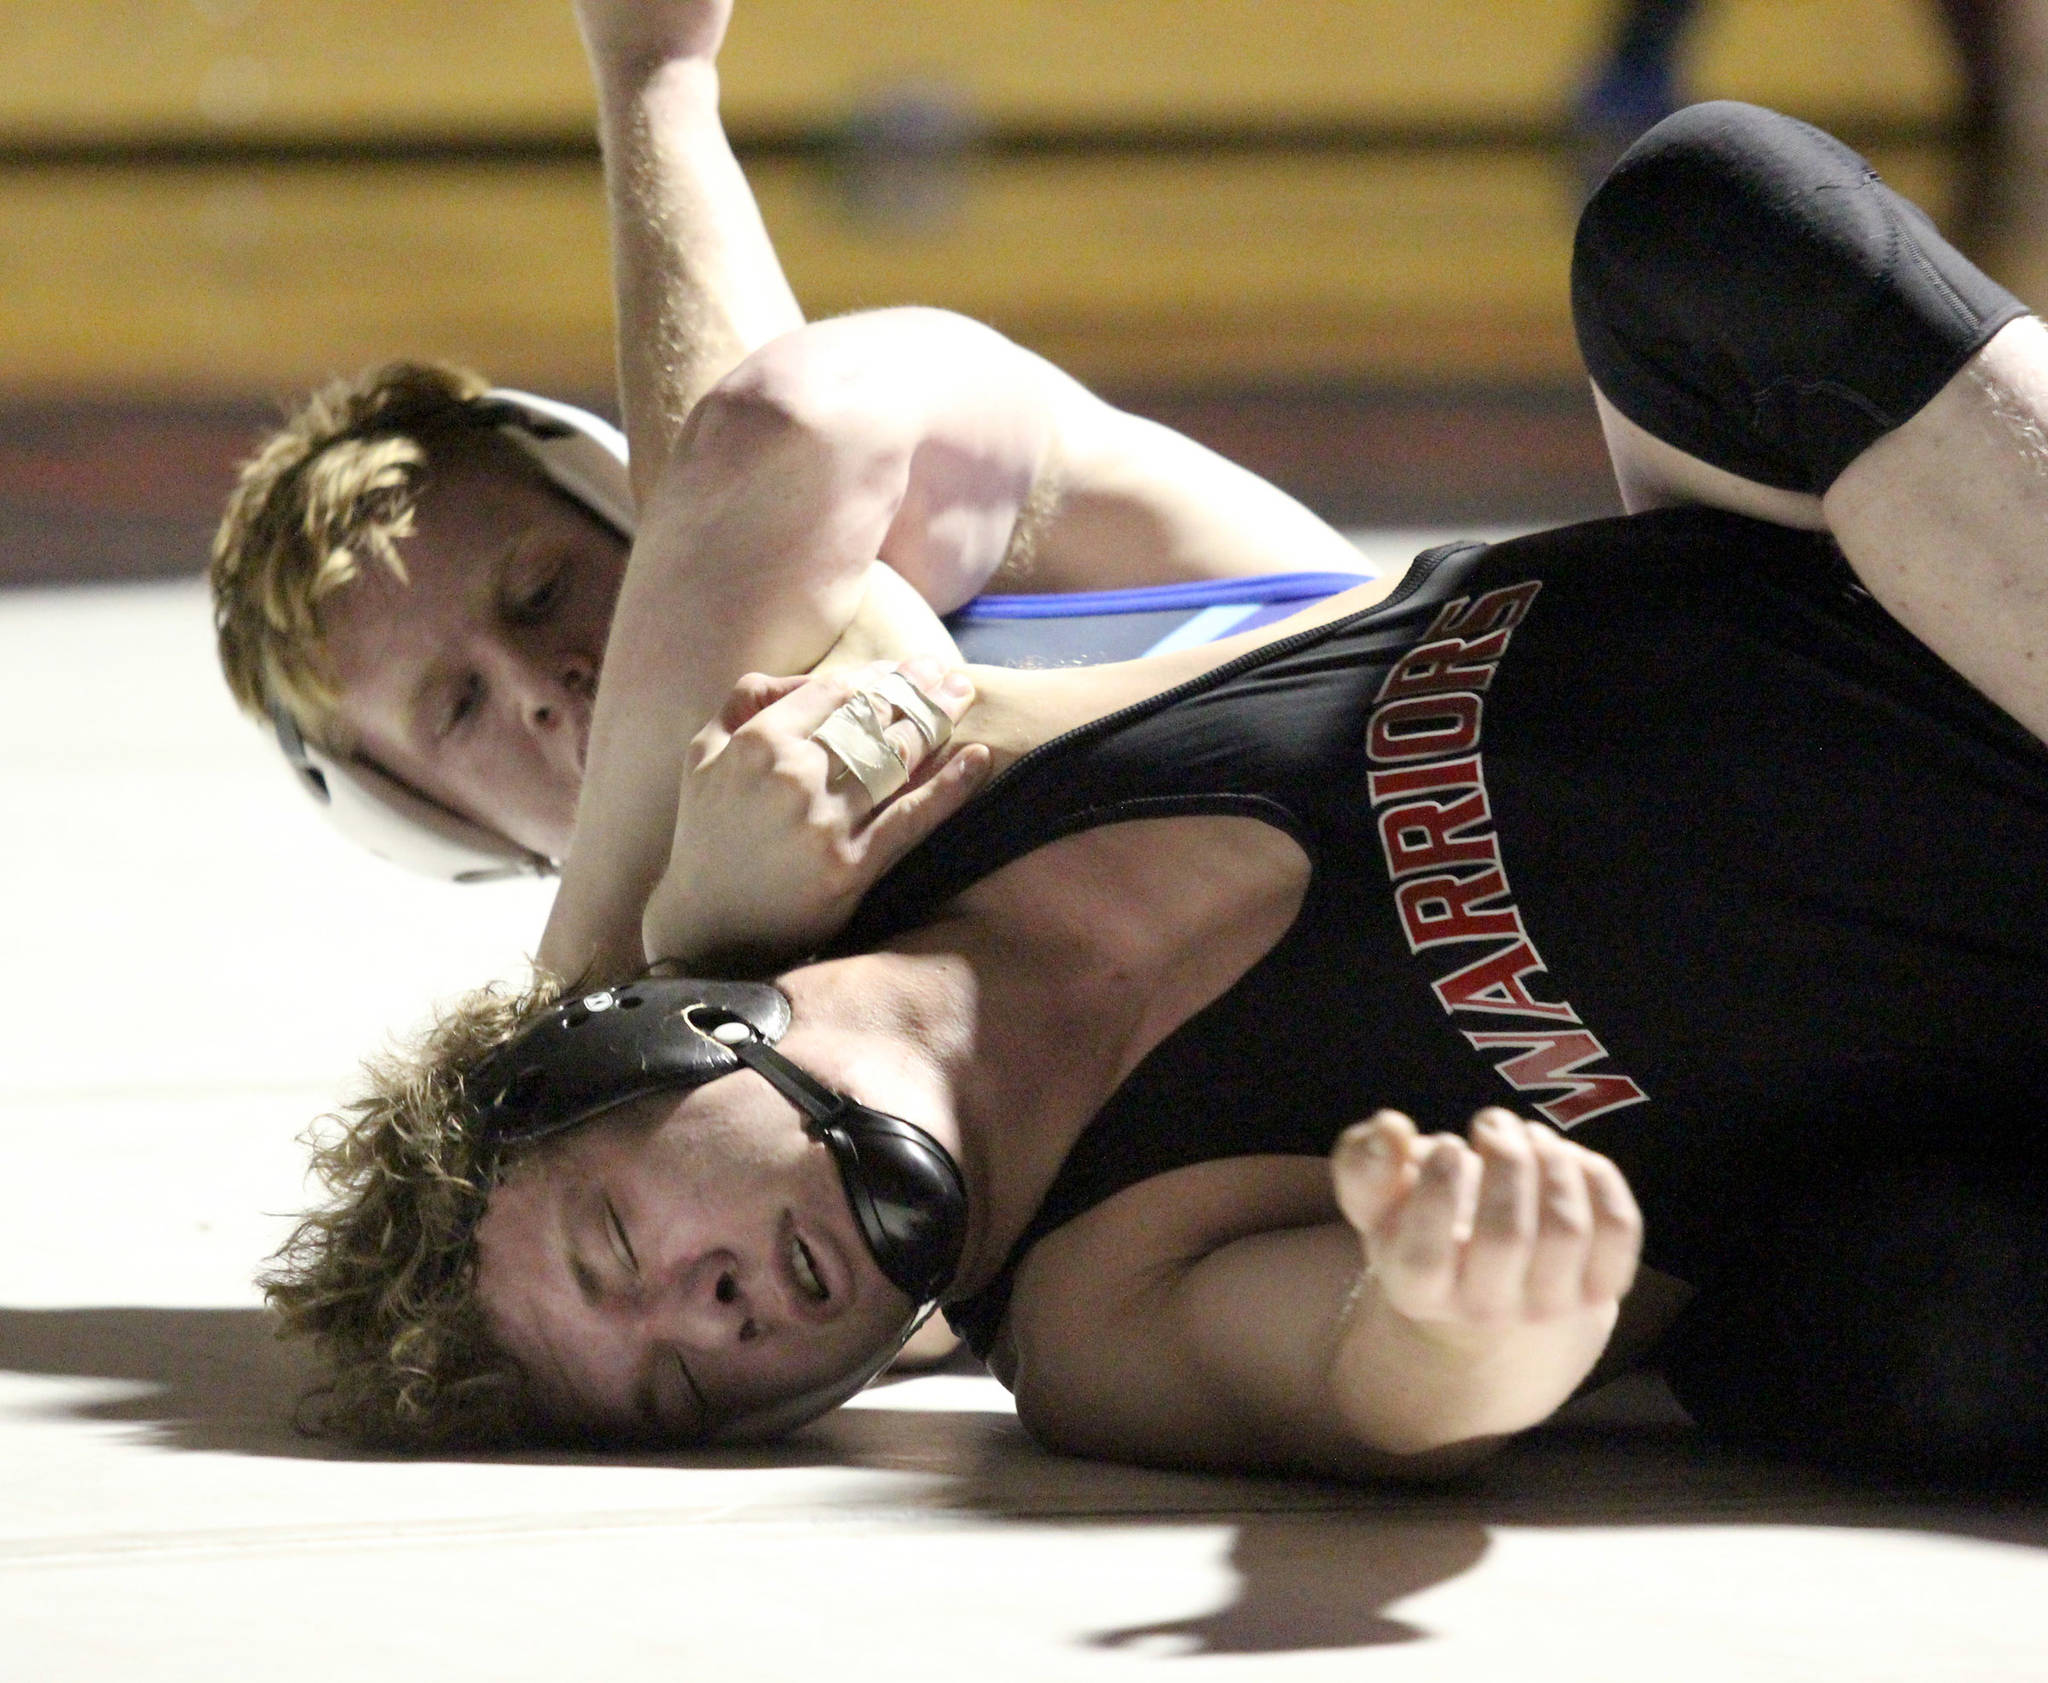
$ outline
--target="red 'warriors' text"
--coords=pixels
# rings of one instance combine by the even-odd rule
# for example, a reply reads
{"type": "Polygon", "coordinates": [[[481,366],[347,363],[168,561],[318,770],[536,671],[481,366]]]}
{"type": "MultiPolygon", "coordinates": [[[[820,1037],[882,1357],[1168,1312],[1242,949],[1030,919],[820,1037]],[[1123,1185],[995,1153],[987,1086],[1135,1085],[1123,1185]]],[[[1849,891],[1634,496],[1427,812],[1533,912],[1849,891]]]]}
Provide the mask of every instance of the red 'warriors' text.
{"type": "Polygon", "coordinates": [[[1513,897],[1493,823],[1480,748],[1485,697],[1512,634],[1541,587],[1533,581],[1446,603],[1420,642],[1396,661],[1380,688],[1367,730],[1371,798],[1401,926],[1412,953],[1441,955],[1434,994],[1473,1048],[1495,1058],[1494,1068],[1516,1092],[1554,1092],[1533,1108],[1563,1130],[1648,1098],[1629,1076],[1589,1069],[1611,1055],[1568,1002],[1546,998],[1534,982],[1548,973],[1513,897]]]}

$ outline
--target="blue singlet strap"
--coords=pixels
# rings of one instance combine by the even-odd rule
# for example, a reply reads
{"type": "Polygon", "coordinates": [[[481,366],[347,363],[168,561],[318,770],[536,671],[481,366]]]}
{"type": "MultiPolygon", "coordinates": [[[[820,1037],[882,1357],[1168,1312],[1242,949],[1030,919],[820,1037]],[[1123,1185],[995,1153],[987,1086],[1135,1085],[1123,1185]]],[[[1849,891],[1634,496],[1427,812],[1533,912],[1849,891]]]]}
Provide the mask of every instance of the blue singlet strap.
{"type": "Polygon", "coordinates": [[[969,621],[1043,619],[1179,611],[1192,612],[1214,606],[1272,603],[1320,599],[1371,581],[1370,573],[1309,572],[1255,575],[1160,586],[1053,594],[984,595],[959,608],[953,618],[969,621]]]}

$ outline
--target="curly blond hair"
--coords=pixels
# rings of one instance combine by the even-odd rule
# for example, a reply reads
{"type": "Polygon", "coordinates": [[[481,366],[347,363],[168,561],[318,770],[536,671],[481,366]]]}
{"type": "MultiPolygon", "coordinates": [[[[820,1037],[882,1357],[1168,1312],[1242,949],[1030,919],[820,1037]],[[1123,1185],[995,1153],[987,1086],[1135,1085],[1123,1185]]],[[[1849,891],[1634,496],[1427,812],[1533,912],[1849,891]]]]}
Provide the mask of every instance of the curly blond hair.
{"type": "Polygon", "coordinates": [[[336,697],[326,672],[319,616],[321,603],[375,561],[404,581],[406,571],[396,545],[411,533],[432,457],[502,420],[482,376],[447,364],[401,360],[354,379],[335,380],[311,392],[242,465],[213,543],[210,576],[219,659],[235,701],[258,720],[280,706],[316,741],[325,741],[336,697]]]}
{"type": "Polygon", "coordinates": [[[467,1112],[465,1079],[487,1053],[509,1040],[563,997],[561,981],[538,973],[521,985],[496,985],[472,992],[449,1007],[411,1050],[368,1063],[363,1095],[316,1126],[314,1168],[327,1204],[304,1218],[259,1282],[286,1336],[314,1339],[327,1375],[300,1412],[304,1429],[387,1447],[421,1449],[502,1445],[548,1433],[518,1369],[493,1341],[475,1296],[476,1226],[501,1169],[467,1112]]]}

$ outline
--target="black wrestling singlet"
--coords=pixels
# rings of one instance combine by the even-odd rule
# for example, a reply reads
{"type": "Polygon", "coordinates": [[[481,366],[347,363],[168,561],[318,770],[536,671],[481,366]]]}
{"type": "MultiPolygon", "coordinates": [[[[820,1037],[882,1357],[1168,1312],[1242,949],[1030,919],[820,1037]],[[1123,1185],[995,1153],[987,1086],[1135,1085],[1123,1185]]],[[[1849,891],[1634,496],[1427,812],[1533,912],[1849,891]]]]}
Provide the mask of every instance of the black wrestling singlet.
{"type": "Polygon", "coordinates": [[[1247,1153],[1325,1153],[1342,1127],[1387,1104],[1443,1128],[1494,1102],[1549,1120],[1620,1163],[1645,1208],[1650,1263],[1704,1286],[1744,1262],[1748,1210],[1785,1177],[1960,1129],[2033,1125],[2034,1044],[2048,1009],[2048,754],[1871,602],[1825,540],[1708,511],[1684,511],[1585,525],[1500,545],[1438,552],[1383,606],[1257,652],[1194,683],[1072,733],[1024,758],[882,883],[839,946],[854,951],[918,924],[974,880],[1068,832],[1133,818],[1222,811],[1256,815],[1290,832],[1314,862],[1305,902],[1290,932],[1228,992],[1157,1046],[1080,1138],[1001,1279],[952,1315],[978,1350],[995,1336],[1016,1262],[1038,1237],[1131,1183],[1191,1162],[1247,1153]]]}

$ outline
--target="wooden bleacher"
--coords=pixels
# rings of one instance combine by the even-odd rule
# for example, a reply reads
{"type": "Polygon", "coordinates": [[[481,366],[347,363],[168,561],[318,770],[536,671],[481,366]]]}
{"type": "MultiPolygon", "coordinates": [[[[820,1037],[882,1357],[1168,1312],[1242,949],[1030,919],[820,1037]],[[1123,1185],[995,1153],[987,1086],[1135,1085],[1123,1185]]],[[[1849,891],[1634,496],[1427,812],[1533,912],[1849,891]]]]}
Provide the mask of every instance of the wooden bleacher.
{"type": "MultiPolygon", "coordinates": [[[[1090,377],[1126,385],[1245,378],[1549,380],[1573,369],[1562,277],[1578,182],[1568,162],[1548,148],[1607,14],[1606,0],[741,0],[725,61],[726,111],[801,296],[815,314],[909,299],[948,304],[989,319],[1090,377]],[[994,143],[909,165],[838,143],[894,124],[994,143]]],[[[200,396],[275,391],[405,350],[458,356],[511,381],[590,393],[608,384],[611,317],[585,74],[563,0],[166,0],[116,7],[10,1],[0,18],[0,395],[200,396]]],[[[1956,90],[1930,8],[1919,0],[1711,0],[1693,65],[1697,90],[1758,99],[1895,143],[1882,160],[1908,191],[1944,196],[1936,136],[1956,90]]]]}

